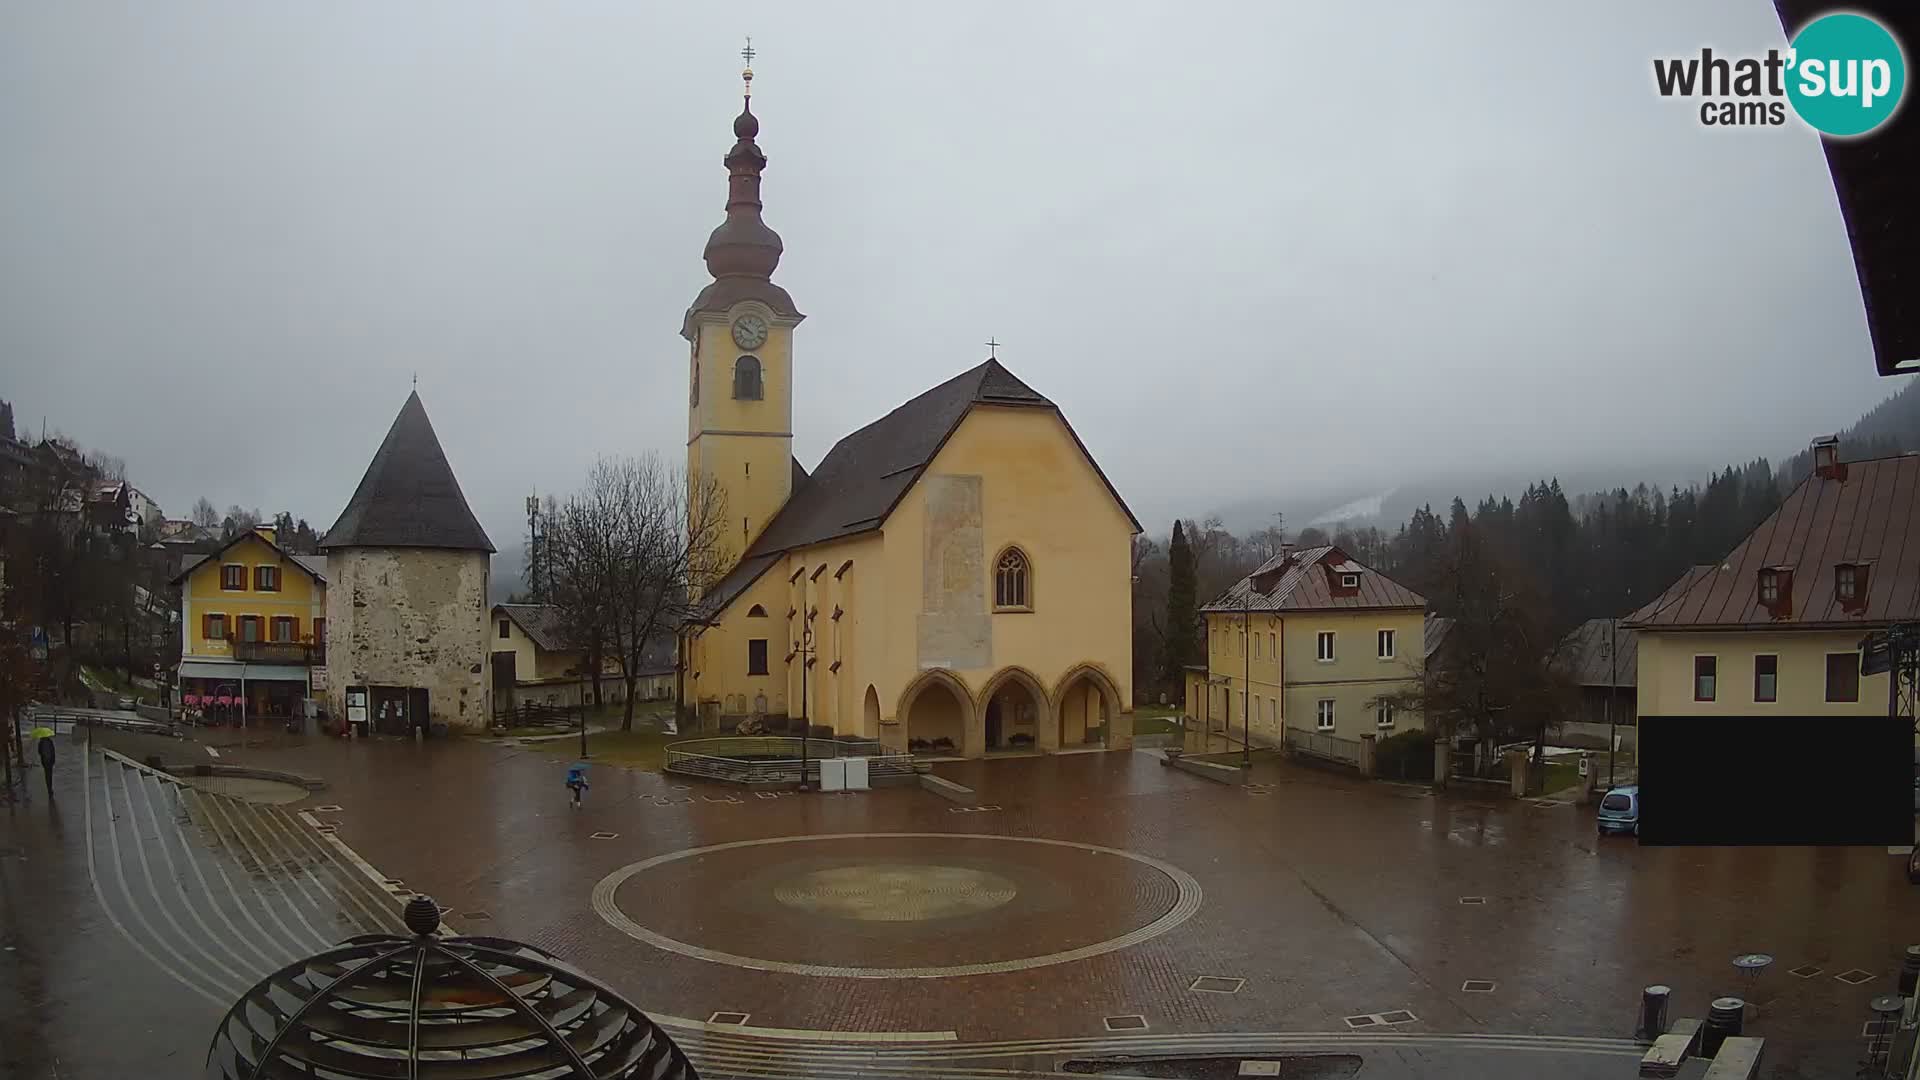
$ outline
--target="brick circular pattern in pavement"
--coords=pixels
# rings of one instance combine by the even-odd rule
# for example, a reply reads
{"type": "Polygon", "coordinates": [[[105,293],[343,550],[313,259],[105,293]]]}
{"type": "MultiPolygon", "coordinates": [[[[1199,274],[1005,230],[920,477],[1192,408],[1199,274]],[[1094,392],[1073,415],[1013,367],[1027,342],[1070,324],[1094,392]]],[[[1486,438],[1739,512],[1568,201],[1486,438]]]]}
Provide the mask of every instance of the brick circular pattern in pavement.
{"type": "Polygon", "coordinates": [[[1150,856],[1075,841],[959,833],[851,833],[752,839],[666,853],[614,870],[594,886],[591,905],[607,924],[644,943],[673,953],[743,968],[819,977],[927,979],[1018,971],[1075,961],[1129,947],[1167,933],[1195,914],[1204,898],[1200,884],[1187,872],[1150,856]]]}
{"type": "Polygon", "coordinates": [[[999,907],[1013,900],[1019,890],[1013,882],[991,871],[961,866],[888,863],[832,867],[814,870],[774,887],[773,897],[782,904],[816,914],[867,921],[921,921],[973,914],[999,907]]]}

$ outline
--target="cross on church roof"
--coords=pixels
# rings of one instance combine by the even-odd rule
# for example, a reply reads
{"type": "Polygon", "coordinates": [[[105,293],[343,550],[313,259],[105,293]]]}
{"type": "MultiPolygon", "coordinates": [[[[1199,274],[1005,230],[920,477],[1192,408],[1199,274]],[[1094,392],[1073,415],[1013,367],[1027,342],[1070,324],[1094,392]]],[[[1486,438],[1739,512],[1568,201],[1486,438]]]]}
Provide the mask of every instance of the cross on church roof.
{"type": "Polygon", "coordinates": [[[997,359],[997,347],[1002,344],[990,337],[989,341],[985,343],[990,347],[990,359],[997,359]]]}
{"type": "Polygon", "coordinates": [[[742,74],[744,87],[743,94],[750,97],[753,75],[751,63],[757,54],[751,43],[751,36],[747,35],[745,47],[741,51],[741,55],[745,64],[742,74]]]}

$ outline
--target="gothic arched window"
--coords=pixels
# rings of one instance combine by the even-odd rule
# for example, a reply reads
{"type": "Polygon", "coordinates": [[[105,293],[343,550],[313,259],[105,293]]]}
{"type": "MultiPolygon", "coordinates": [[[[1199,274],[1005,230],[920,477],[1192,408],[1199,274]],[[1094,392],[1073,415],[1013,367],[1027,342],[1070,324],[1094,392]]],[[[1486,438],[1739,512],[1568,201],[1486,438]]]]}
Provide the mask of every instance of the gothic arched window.
{"type": "Polygon", "coordinates": [[[994,575],[995,583],[994,606],[996,610],[1032,610],[1031,566],[1025,554],[1018,547],[1007,547],[996,560],[994,575]]]}
{"type": "Polygon", "coordinates": [[[763,606],[756,604],[751,606],[747,613],[747,617],[762,618],[768,617],[763,606]]]}
{"type": "Polygon", "coordinates": [[[759,400],[763,398],[761,362],[753,355],[742,355],[736,361],[734,369],[734,398],[744,400],[759,400]]]}

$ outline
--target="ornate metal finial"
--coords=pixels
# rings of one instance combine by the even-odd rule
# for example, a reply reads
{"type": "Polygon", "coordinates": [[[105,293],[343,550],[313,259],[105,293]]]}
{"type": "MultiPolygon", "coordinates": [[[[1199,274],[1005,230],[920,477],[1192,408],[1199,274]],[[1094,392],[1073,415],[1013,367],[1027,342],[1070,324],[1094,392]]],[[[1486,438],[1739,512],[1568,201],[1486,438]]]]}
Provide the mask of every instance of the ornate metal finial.
{"type": "Polygon", "coordinates": [[[985,343],[990,347],[990,359],[997,360],[997,348],[1000,343],[990,337],[989,341],[985,343]]]}
{"type": "Polygon", "coordinates": [[[435,901],[425,895],[415,895],[406,905],[403,911],[402,920],[405,926],[416,935],[421,937],[432,936],[438,929],[441,919],[441,910],[435,901]]]}
{"type": "Polygon", "coordinates": [[[750,97],[753,76],[752,61],[757,54],[751,43],[751,36],[747,35],[745,46],[740,52],[745,65],[742,72],[743,86],[743,96],[750,97]]]}

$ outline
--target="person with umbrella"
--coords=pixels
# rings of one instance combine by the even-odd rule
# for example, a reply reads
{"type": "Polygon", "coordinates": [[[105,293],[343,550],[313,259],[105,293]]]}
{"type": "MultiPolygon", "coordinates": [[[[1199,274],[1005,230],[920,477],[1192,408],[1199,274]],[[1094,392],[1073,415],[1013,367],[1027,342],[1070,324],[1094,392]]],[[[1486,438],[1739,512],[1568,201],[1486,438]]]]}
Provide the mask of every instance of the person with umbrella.
{"type": "Polygon", "coordinates": [[[49,799],[53,797],[52,773],[56,759],[55,732],[51,727],[39,726],[32,730],[31,735],[37,740],[39,757],[42,765],[47,792],[49,799]]]}
{"type": "Polygon", "coordinates": [[[572,806],[577,809],[582,805],[582,798],[585,791],[589,786],[586,775],[588,766],[585,761],[577,761],[568,767],[565,781],[567,788],[572,792],[572,806]]]}

